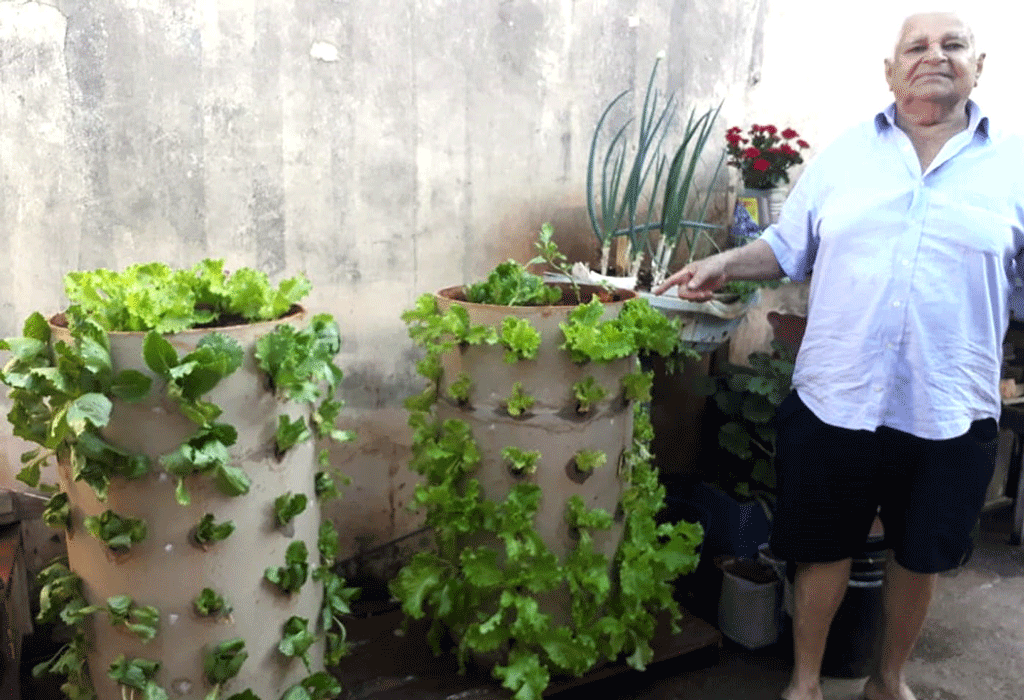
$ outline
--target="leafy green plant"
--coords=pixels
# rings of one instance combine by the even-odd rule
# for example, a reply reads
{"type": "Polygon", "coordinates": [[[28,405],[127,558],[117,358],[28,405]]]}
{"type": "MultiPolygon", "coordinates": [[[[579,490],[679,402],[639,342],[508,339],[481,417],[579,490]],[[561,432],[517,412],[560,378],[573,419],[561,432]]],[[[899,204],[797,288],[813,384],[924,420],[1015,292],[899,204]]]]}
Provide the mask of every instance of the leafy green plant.
{"type": "Polygon", "coordinates": [[[647,253],[649,257],[655,285],[663,280],[680,242],[686,243],[689,260],[693,260],[701,239],[714,243],[708,234],[717,227],[705,221],[714,183],[718,178],[725,156],[724,149],[701,196],[700,166],[720,108],[708,110],[699,115],[692,109],[684,127],[681,141],[668,156],[663,149],[675,117],[676,101],[671,93],[662,101],[655,84],[660,55],[651,70],[636,127],[635,143],[629,144],[631,118],[610,128],[611,135],[603,150],[598,146],[604,138],[609,117],[629,91],[623,91],[608,104],[597,121],[591,141],[586,183],[588,213],[592,229],[601,248],[600,273],[609,274],[611,244],[617,237],[624,240],[629,267],[625,274],[636,275],[647,253]]]}
{"type": "Polygon", "coordinates": [[[596,382],[592,376],[587,376],[586,378],[573,384],[573,390],[577,403],[576,411],[582,415],[588,413],[593,405],[603,400],[608,393],[606,389],[596,382]]]}
{"type": "Polygon", "coordinates": [[[36,581],[40,587],[39,604],[36,621],[42,624],[52,623],[59,620],[68,625],[74,627],[86,617],[99,610],[97,606],[88,606],[82,590],[82,581],[78,575],[70,571],[63,561],[57,560],[45,567],[38,575],[36,581]]]}
{"type": "Polygon", "coordinates": [[[200,426],[207,426],[221,414],[221,408],[200,398],[212,389],[225,377],[230,375],[241,366],[243,353],[242,348],[236,340],[221,333],[213,332],[203,336],[193,351],[180,358],[171,343],[156,331],[148,331],[143,342],[143,357],[149,369],[167,381],[166,392],[167,396],[178,403],[179,408],[184,415],[200,426]]]}
{"type": "MultiPolygon", "coordinates": [[[[102,502],[113,479],[139,479],[151,471],[150,459],[107,442],[103,437],[116,404],[150,398],[154,384],[148,372],[114,369],[109,332],[143,331],[141,360],[159,379],[157,386],[197,428],[182,445],[161,456],[158,464],[177,481],[174,498],[184,506],[192,501],[186,485],[190,478],[205,474],[225,496],[246,494],[251,485],[245,471],[233,465],[229,450],[238,437],[234,427],[218,422],[222,409],[206,398],[217,385],[240,367],[244,356],[240,345],[214,328],[238,323],[281,319],[309,290],[309,282],[301,275],[272,288],[263,273],[244,268],[227,275],[221,261],[206,260],[189,270],[173,271],[160,264],[134,266],[122,272],[70,273],[64,280],[70,306],[53,323],[66,326],[70,340],[52,338],[50,324],[38,312],[27,317],[20,337],[0,341],[0,349],[11,355],[0,373],[13,406],[8,417],[17,435],[38,445],[23,455],[19,478],[33,487],[55,492],[54,486],[39,483],[42,469],[56,459],[74,480],[87,483],[102,502]],[[208,328],[193,350],[179,357],[177,340],[163,336],[190,328],[208,328]]],[[[335,426],[343,405],[334,395],[342,376],[332,359],[341,347],[338,326],[328,314],[319,314],[301,331],[281,323],[258,348],[257,362],[267,374],[267,383],[284,398],[309,404],[306,428],[288,439],[349,440],[352,434],[335,426]]],[[[129,595],[111,596],[104,607],[86,604],[80,579],[63,564],[54,564],[40,575],[40,621],[62,621],[74,627],[72,641],[50,660],[35,667],[36,674],[53,672],[68,676],[62,690],[72,700],[93,700],[95,696],[85,665],[87,638],[80,626],[87,617],[103,610],[114,625],[122,626],[146,642],[156,634],[160,616],[154,607],[136,605],[129,595]]],[[[145,523],[108,512],[85,519],[85,528],[118,552],[145,537],[145,523]]],[[[207,700],[215,700],[225,679],[232,676],[245,658],[244,641],[234,640],[219,646],[205,656],[207,674],[214,687],[207,700]]],[[[153,667],[122,660],[115,670],[130,698],[165,696],[159,688],[145,682],[153,667]]],[[[301,553],[290,547],[284,567],[267,570],[287,588],[297,588],[308,577],[304,546],[301,553]]],[[[204,547],[231,534],[233,522],[216,523],[208,513],[192,531],[196,543],[204,547]]],[[[192,600],[198,614],[229,615],[231,607],[209,588],[192,600]]],[[[54,526],[67,527],[70,507],[66,493],[59,493],[49,502],[45,519],[54,526]]],[[[324,467],[314,486],[319,498],[337,497],[338,491],[323,448],[317,455],[324,467]]],[[[333,581],[335,609],[354,595],[337,576],[333,581]]],[[[259,700],[248,690],[233,695],[231,700],[259,700]]],[[[336,624],[332,634],[343,638],[344,628],[336,624]]],[[[335,651],[343,645],[328,640],[328,647],[335,651]]]]}
{"type": "Polygon", "coordinates": [[[328,500],[340,497],[340,492],[337,487],[334,477],[327,471],[319,471],[315,474],[314,493],[320,501],[328,500]]]}
{"type": "Polygon", "coordinates": [[[538,255],[527,263],[528,267],[540,263],[544,263],[553,270],[567,277],[573,289],[577,304],[582,301],[579,285],[575,277],[572,273],[572,266],[553,240],[554,230],[553,225],[546,221],[541,227],[538,238],[534,245],[538,255]]]}
{"type": "Polygon", "coordinates": [[[346,630],[342,618],[351,613],[351,602],[358,597],[361,589],[347,586],[344,578],[334,573],[326,566],[317,568],[313,575],[315,580],[321,581],[324,586],[324,596],[320,616],[320,625],[325,634],[326,644],[324,655],[325,665],[336,666],[348,651],[346,630]]]}
{"type": "Polygon", "coordinates": [[[580,472],[587,473],[591,473],[598,468],[604,465],[607,460],[607,454],[599,450],[579,450],[574,456],[574,462],[576,467],[580,472]]]}
{"type": "Polygon", "coordinates": [[[311,661],[308,650],[316,642],[316,637],[308,628],[308,619],[292,615],[285,623],[281,640],[278,645],[278,650],[284,655],[290,657],[299,657],[305,665],[307,672],[311,671],[311,661]]]}
{"type": "Polygon", "coordinates": [[[229,520],[216,524],[213,513],[207,513],[200,520],[193,532],[192,539],[203,549],[208,549],[213,543],[227,539],[235,531],[235,523],[229,520]]]}
{"type": "Polygon", "coordinates": [[[212,589],[208,587],[204,587],[200,593],[193,601],[193,608],[197,615],[204,617],[221,617],[230,618],[232,608],[222,596],[212,589]]]}
{"type": "Polygon", "coordinates": [[[540,306],[554,304],[561,299],[561,291],[557,286],[547,285],[541,277],[531,273],[521,264],[511,259],[498,265],[490,274],[486,281],[467,285],[465,289],[466,300],[470,302],[503,306],[540,306]]]}
{"type": "Polygon", "coordinates": [[[48,674],[63,676],[66,680],[60,685],[60,690],[68,700],[97,700],[86,662],[88,646],[85,636],[81,629],[76,628],[70,641],[66,644],[51,658],[32,667],[33,678],[40,678],[48,674]]]}
{"type": "Polygon", "coordinates": [[[244,267],[231,274],[224,270],[224,261],[206,259],[189,270],[174,270],[161,263],[148,263],[130,266],[121,272],[104,270],[70,272],[65,277],[65,293],[71,303],[74,314],[93,319],[108,331],[141,331],[154,330],[160,333],[172,333],[191,328],[212,325],[235,316],[248,321],[271,320],[281,316],[310,291],[310,282],[301,276],[285,280],[273,289],[264,273],[244,267]]]}
{"type": "Polygon", "coordinates": [[[67,529],[70,525],[70,505],[68,497],[66,493],[61,492],[55,494],[49,499],[41,517],[47,525],[56,529],[67,529]]]}
{"type": "Polygon", "coordinates": [[[278,525],[283,526],[288,524],[296,516],[304,511],[307,505],[307,497],[304,493],[293,494],[289,492],[281,495],[276,498],[274,502],[274,510],[278,525]]]}
{"type": "Polygon", "coordinates": [[[512,391],[506,401],[506,409],[510,416],[518,416],[529,410],[535,404],[535,399],[524,391],[521,382],[515,382],[512,387],[512,391]]]}
{"type": "Polygon", "coordinates": [[[704,393],[713,393],[715,404],[726,421],[719,427],[718,438],[720,447],[740,460],[737,465],[724,462],[716,481],[718,485],[742,498],[748,498],[759,492],[772,493],[776,486],[774,458],[775,454],[776,434],[773,420],[778,407],[790,391],[795,357],[790,347],[777,341],[772,343],[772,353],[754,352],[748,356],[749,366],[728,364],[723,367],[718,377],[710,377],[704,393]]]}
{"type": "Polygon", "coordinates": [[[239,693],[234,694],[228,697],[227,700],[261,700],[251,689],[247,689],[239,693]]]}
{"type": "Polygon", "coordinates": [[[525,359],[536,359],[541,342],[540,334],[527,319],[509,316],[503,320],[499,336],[499,342],[507,349],[504,358],[505,362],[512,364],[525,359]]]}
{"type": "Polygon", "coordinates": [[[56,456],[73,463],[73,478],[90,484],[101,501],[105,499],[109,480],[114,474],[131,480],[148,474],[149,462],[143,455],[130,455],[106,442],[97,432],[108,423],[112,404],[109,395],[128,401],[137,401],[149,393],[150,379],[135,370],[113,371],[106,333],[92,322],[81,322],[79,333],[72,344],[57,342],[51,346],[51,328],[41,314],[32,313],[23,324],[23,337],[0,340],[0,350],[8,350],[12,355],[0,373],[0,380],[10,387],[9,398],[13,405],[7,416],[15,435],[38,445],[21,456],[23,467],[16,478],[33,487],[39,487],[41,468],[56,456]]]}
{"type": "Polygon", "coordinates": [[[248,493],[251,481],[242,469],[231,465],[231,456],[228,448],[237,441],[237,430],[232,426],[221,423],[213,423],[199,427],[190,438],[175,450],[160,457],[159,462],[168,473],[177,477],[177,485],[175,493],[177,502],[184,506],[192,501],[185,484],[186,477],[195,474],[202,474],[211,476],[219,491],[228,496],[239,496],[248,493]]]}
{"type": "Polygon", "coordinates": [[[289,544],[285,556],[285,565],[281,567],[268,567],[265,571],[265,578],[272,583],[276,584],[282,592],[289,594],[297,592],[306,581],[309,573],[309,566],[307,561],[308,551],[304,542],[299,539],[289,544]]]}
{"type": "Polygon", "coordinates": [[[310,439],[312,434],[304,418],[298,417],[293,420],[289,415],[280,414],[275,435],[275,454],[279,459],[289,449],[295,445],[310,439]]]}
{"type": "Polygon", "coordinates": [[[339,695],[342,691],[341,684],[325,670],[311,675],[286,691],[280,700],[331,700],[339,695]]]}
{"type": "Polygon", "coordinates": [[[106,609],[111,626],[123,625],[126,629],[144,642],[148,642],[156,636],[159,626],[160,613],[156,607],[148,605],[144,606],[136,605],[132,597],[126,594],[108,597],[106,609]]]}
{"type": "Polygon", "coordinates": [[[627,357],[637,352],[655,353],[667,357],[675,354],[696,357],[696,353],[681,343],[679,336],[679,320],[668,318],[651,307],[646,300],[638,298],[627,300],[617,318],[601,320],[605,309],[598,299],[594,298],[587,303],[577,306],[569,315],[568,321],[559,324],[565,340],[559,347],[568,351],[573,362],[581,364],[591,361],[600,362],[609,362],[627,357]]]}
{"type": "MultiPolygon", "coordinates": [[[[418,552],[391,583],[391,590],[410,619],[431,618],[429,641],[438,654],[446,633],[456,641],[455,655],[463,664],[470,653],[500,653],[501,659],[492,672],[519,700],[541,697],[553,673],[582,675],[602,659],[615,659],[624,654],[631,666],[642,669],[653,655],[649,643],[658,613],[665,609],[674,620],[681,614],[672,596],[674,579],[696,567],[700,525],[656,525],[654,517],[664,504],[664,490],[658,483],[648,447],[653,433],[644,413],[634,404],[634,442],[623,459],[622,476],[627,485],[622,498],[626,535],[613,560],[596,551],[591,532],[610,527],[613,519],[607,512],[587,509],[579,498],[567,503],[565,518],[577,534],[576,545],[561,562],[537,533],[534,519],[543,495],[538,485],[524,481],[514,485],[502,501],[485,499],[476,473],[482,456],[468,423],[454,418],[440,419],[432,411],[442,373],[440,357],[460,345],[459,335],[470,325],[467,317],[455,323],[457,303],[442,313],[433,302],[421,299],[414,310],[403,315],[412,337],[432,360],[416,367],[428,382],[427,390],[407,404],[413,436],[411,468],[422,476],[413,495],[414,506],[425,510],[425,523],[435,533],[435,550],[418,552]],[[568,586],[571,596],[571,621],[560,625],[538,604],[545,594],[568,586]],[[498,542],[497,546],[480,546],[480,540],[498,542]]],[[[630,311],[603,336],[578,328],[588,352],[582,358],[626,359],[644,348],[654,352],[667,348],[674,353],[678,327],[648,321],[642,309],[630,311]],[[674,336],[671,342],[663,342],[658,334],[667,327],[674,336]]],[[[500,452],[503,460],[524,471],[535,468],[539,453],[508,446],[500,452]]],[[[578,326],[602,324],[603,309],[596,304],[574,318],[578,326]]]]}
{"type": "Polygon", "coordinates": [[[128,517],[123,517],[108,509],[97,516],[89,516],[84,519],[84,525],[87,532],[104,543],[112,550],[119,553],[126,553],[134,543],[144,540],[148,529],[144,520],[128,517]]]}
{"type": "Polygon", "coordinates": [[[536,472],[537,467],[537,463],[541,456],[541,452],[534,450],[526,451],[514,446],[509,446],[502,449],[501,453],[503,458],[509,464],[509,468],[516,474],[532,474],[536,472]]]}
{"type": "Polygon", "coordinates": [[[223,684],[236,676],[248,656],[243,638],[236,638],[219,643],[203,652],[203,667],[206,678],[212,687],[205,700],[217,700],[223,684]]]}
{"type": "Polygon", "coordinates": [[[256,358],[259,365],[269,376],[274,389],[295,401],[313,403],[333,391],[342,380],[342,372],[334,363],[333,359],[340,349],[340,332],[336,322],[327,314],[315,315],[306,329],[297,330],[288,324],[280,324],[271,332],[261,337],[256,344],[256,358]]]}
{"type": "Polygon", "coordinates": [[[340,543],[338,534],[333,522],[329,519],[324,519],[320,525],[318,533],[318,548],[321,560],[321,565],[328,567],[333,566],[337,557],[340,547],[340,543]]]}
{"type": "Polygon", "coordinates": [[[464,372],[460,372],[455,380],[448,386],[448,395],[463,405],[468,402],[470,393],[473,385],[472,380],[468,373],[464,372]]]}
{"type": "Polygon", "coordinates": [[[159,662],[142,658],[128,659],[122,654],[113,661],[108,670],[108,676],[124,688],[132,689],[127,698],[136,699],[135,690],[141,691],[140,700],[168,700],[168,693],[155,682],[154,678],[161,665],[159,662]]]}
{"type": "Polygon", "coordinates": [[[637,371],[629,373],[623,377],[623,385],[626,401],[649,402],[651,399],[651,391],[653,384],[653,371],[637,371]]]}

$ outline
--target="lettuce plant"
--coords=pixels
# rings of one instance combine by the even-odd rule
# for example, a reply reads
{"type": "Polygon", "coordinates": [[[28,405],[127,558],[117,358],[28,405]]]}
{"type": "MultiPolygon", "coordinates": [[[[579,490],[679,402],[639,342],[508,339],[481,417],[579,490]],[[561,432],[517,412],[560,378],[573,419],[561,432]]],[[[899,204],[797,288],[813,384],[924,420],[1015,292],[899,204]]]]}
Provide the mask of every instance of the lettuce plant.
{"type": "MultiPolygon", "coordinates": [[[[575,545],[563,559],[553,554],[536,531],[534,520],[544,494],[531,477],[543,455],[511,444],[501,450],[500,458],[518,478],[503,500],[484,499],[477,472],[484,457],[467,422],[453,418],[441,419],[433,410],[442,376],[441,356],[468,345],[500,342],[509,353],[508,337],[526,337],[525,325],[512,315],[497,328],[473,326],[464,307],[455,302],[442,311],[433,297],[424,294],[404,316],[412,339],[426,352],[417,369],[426,380],[425,390],[407,401],[413,435],[411,468],[422,476],[413,497],[435,535],[436,547],[416,553],[390,585],[410,619],[431,619],[429,642],[438,654],[447,633],[456,641],[455,653],[462,666],[471,653],[500,653],[492,674],[520,700],[542,697],[553,673],[582,675],[601,661],[623,657],[634,667],[642,670],[652,657],[650,641],[658,614],[665,610],[674,621],[682,614],[672,596],[674,579],[694,569],[702,533],[699,523],[656,524],[655,516],[664,505],[664,489],[659,485],[649,449],[652,430],[639,400],[650,387],[650,374],[636,369],[623,380],[623,397],[633,403],[633,438],[619,468],[626,485],[620,504],[625,516],[623,540],[612,559],[595,550],[594,533],[613,527],[612,514],[588,507],[577,497],[566,502],[565,519],[576,535],[575,545]],[[537,603],[546,593],[568,589],[571,600],[571,620],[561,625],[537,603]]],[[[606,309],[596,300],[578,306],[562,326],[564,350],[575,363],[622,361],[642,352],[677,354],[679,328],[643,301],[629,302],[616,318],[604,319],[606,309]]],[[[571,388],[579,406],[588,410],[608,392],[591,379],[571,388]]],[[[505,405],[510,415],[519,416],[533,404],[520,382],[513,382],[505,405]]],[[[522,286],[497,284],[502,273],[479,286],[466,298],[474,302],[488,288],[501,289],[506,299],[517,298],[522,286]]],[[[593,469],[606,459],[605,452],[578,450],[578,469],[593,469]]],[[[460,375],[447,384],[468,384],[471,380],[460,375]]]]}
{"type": "MultiPolygon", "coordinates": [[[[75,511],[66,494],[40,480],[43,467],[57,461],[69,469],[71,479],[90,486],[99,500],[104,502],[113,479],[141,479],[156,467],[176,480],[175,499],[183,506],[191,504],[188,484],[205,477],[225,496],[240,497],[250,493],[250,478],[232,456],[238,430],[221,419],[222,409],[209,399],[213,390],[242,366],[243,348],[219,327],[284,318],[311,289],[302,274],[272,286],[264,273],[247,268],[226,272],[223,260],[205,260],[190,268],[176,271],[160,263],[134,265],[121,272],[102,270],[69,273],[64,279],[69,306],[53,323],[66,325],[70,340],[53,338],[50,324],[39,312],[28,316],[20,337],[0,340],[0,349],[9,355],[0,373],[12,406],[8,418],[16,435],[37,445],[23,455],[19,479],[33,487],[55,492],[43,517],[53,527],[68,528],[75,511]],[[149,398],[167,398],[196,428],[179,446],[153,460],[110,443],[104,436],[117,402],[134,403],[149,398]],[[110,332],[145,333],[140,360],[150,372],[116,368],[111,357],[110,332]],[[193,349],[183,354],[167,335],[190,329],[207,330],[193,349]]],[[[257,342],[256,361],[279,400],[303,403],[309,419],[284,416],[269,450],[280,455],[304,440],[351,440],[352,434],[335,426],[343,404],[335,396],[343,374],[333,361],[340,348],[340,330],[330,314],[317,314],[304,329],[280,322],[257,342]]],[[[35,672],[67,675],[62,691],[72,700],[90,700],[95,697],[84,662],[89,636],[79,627],[89,616],[105,611],[109,624],[121,626],[145,642],[159,635],[159,611],[127,594],[111,596],[103,606],[86,604],[80,579],[60,563],[40,573],[40,621],[60,620],[76,628],[71,642],[50,660],[36,666],[35,672]]],[[[146,522],[107,510],[84,519],[84,529],[120,554],[147,536],[146,522]]],[[[167,694],[152,681],[160,661],[119,658],[109,671],[130,697],[163,700],[167,694]]],[[[243,640],[231,640],[207,650],[204,666],[212,688],[207,698],[219,698],[222,685],[236,674],[246,655],[243,640]]],[[[324,566],[317,574],[331,592],[327,656],[336,662],[344,651],[344,631],[338,616],[356,593],[324,566]]],[[[268,576],[290,593],[308,579],[305,545],[299,541],[289,548],[284,567],[268,569],[268,576]]],[[[230,536],[236,526],[230,521],[216,523],[211,512],[192,529],[191,538],[203,549],[230,536]]],[[[230,615],[230,605],[208,587],[192,601],[198,615],[230,615]]],[[[321,500],[339,495],[323,446],[318,457],[323,468],[310,487],[321,500]]],[[[333,685],[314,673],[299,689],[316,698],[333,685]]],[[[304,508],[305,494],[295,494],[277,514],[285,522],[304,508]]],[[[230,700],[254,700],[255,694],[245,689],[230,700]]]]}

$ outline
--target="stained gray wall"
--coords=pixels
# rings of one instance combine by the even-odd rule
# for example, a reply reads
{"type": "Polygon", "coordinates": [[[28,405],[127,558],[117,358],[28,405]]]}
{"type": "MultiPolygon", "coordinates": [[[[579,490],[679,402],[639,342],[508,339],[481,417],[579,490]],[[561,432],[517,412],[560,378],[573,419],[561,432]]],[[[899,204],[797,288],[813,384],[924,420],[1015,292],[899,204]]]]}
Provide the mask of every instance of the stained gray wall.
{"type": "MultiPolygon", "coordinates": [[[[722,125],[745,120],[746,93],[759,71],[761,28],[767,0],[482,0],[364,2],[360,0],[57,0],[47,3],[0,1],[0,245],[8,255],[8,274],[0,276],[0,333],[14,335],[30,311],[59,311],[65,271],[157,260],[186,266],[204,257],[225,257],[229,268],[248,264],[279,278],[304,271],[315,285],[308,307],[333,313],[342,325],[347,423],[359,431],[360,441],[335,453],[335,461],[354,477],[346,501],[334,514],[351,548],[387,540],[413,529],[417,520],[403,508],[412,483],[404,468],[409,442],[400,400],[420,387],[400,313],[421,293],[473,279],[507,256],[525,258],[540,222],[554,220],[566,251],[585,256],[592,247],[583,212],[585,170],[591,131],[606,101],[628,86],[642,90],[656,53],[667,51],[662,87],[681,91],[686,109],[724,102],[722,125]]],[[[16,470],[19,445],[5,437],[7,482],[16,470]]]]}

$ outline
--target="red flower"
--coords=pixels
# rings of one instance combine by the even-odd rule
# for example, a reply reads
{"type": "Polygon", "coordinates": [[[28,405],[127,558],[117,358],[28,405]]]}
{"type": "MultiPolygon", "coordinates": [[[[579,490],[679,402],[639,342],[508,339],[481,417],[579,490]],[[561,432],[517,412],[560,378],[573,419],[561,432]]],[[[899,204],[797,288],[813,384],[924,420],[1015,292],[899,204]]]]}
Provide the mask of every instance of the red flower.
{"type": "Polygon", "coordinates": [[[799,136],[795,129],[788,127],[780,131],[774,124],[752,124],[746,132],[737,127],[730,127],[726,133],[726,150],[729,157],[728,164],[739,169],[745,187],[768,189],[789,182],[789,169],[804,162],[796,148],[808,148],[809,144],[802,140],[789,142],[799,136]]]}

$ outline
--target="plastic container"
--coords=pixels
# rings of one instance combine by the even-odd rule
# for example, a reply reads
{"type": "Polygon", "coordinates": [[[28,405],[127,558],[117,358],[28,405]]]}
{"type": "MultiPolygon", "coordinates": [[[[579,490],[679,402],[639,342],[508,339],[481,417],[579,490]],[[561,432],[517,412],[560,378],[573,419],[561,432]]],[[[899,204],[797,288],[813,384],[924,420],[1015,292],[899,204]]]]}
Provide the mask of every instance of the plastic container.
{"type": "Polygon", "coordinates": [[[750,650],[766,647],[778,641],[780,630],[779,602],[780,582],[772,569],[756,560],[731,557],[716,557],[715,564],[723,572],[723,578],[718,610],[718,626],[724,636],[750,650]]]}

